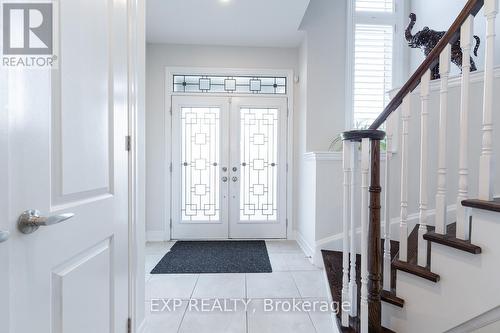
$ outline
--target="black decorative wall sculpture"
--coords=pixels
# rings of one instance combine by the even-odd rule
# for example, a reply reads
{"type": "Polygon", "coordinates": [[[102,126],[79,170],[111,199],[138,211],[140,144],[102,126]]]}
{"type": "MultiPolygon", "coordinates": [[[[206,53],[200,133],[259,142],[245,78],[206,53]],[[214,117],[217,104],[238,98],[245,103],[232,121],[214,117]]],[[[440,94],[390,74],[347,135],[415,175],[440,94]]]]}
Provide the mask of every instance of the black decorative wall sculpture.
{"type": "MultiPolygon", "coordinates": [[[[445,33],[444,31],[436,31],[425,27],[420,31],[412,35],[412,30],[415,24],[417,18],[415,14],[411,13],[409,17],[410,21],[408,26],[405,31],[405,37],[408,43],[409,47],[422,49],[426,57],[438,43],[445,33]]],[[[452,45],[451,52],[451,61],[462,70],[462,51],[460,45],[460,38],[452,45]]],[[[431,71],[432,79],[439,79],[439,62],[431,71]]],[[[477,52],[480,45],[480,39],[478,36],[474,36],[476,43],[473,54],[477,57],[477,52]]],[[[476,71],[477,68],[475,63],[471,56],[470,62],[471,64],[471,71],[476,71]]]]}

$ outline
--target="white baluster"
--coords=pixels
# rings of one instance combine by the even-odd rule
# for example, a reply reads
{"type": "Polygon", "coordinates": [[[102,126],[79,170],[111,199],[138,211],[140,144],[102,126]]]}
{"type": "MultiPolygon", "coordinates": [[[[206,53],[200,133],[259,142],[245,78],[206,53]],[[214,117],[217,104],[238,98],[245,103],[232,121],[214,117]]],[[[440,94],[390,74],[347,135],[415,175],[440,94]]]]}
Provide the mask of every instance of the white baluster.
{"type": "Polygon", "coordinates": [[[447,212],[447,205],[446,198],[447,186],[446,182],[447,172],[447,167],[446,163],[447,159],[447,124],[448,102],[448,82],[450,69],[451,53],[451,46],[449,43],[441,54],[439,63],[440,67],[441,84],[440,91],[440,102],[438,152],[438,176],[437,183],[436,206],[436,216],[435,221],[436,229],[436,233],[441,234],[446,234],[447,212]]]}
{"type": "MultiPolygon", "coordinates": [[[[352,170],[351,168],[353,143],[349,141],[343,141],[343,159],[344,181],[343,210],[343,268],[342,291],[342,304],[350,303],[349,292],[349,227],[351,218],[350,217],[350,203],[351,197],[350,190],[351,174],[352,170]]],[[[342,311],[342,326],[347,327],[349,326],[349,313],[346,311],[342,311]]]]}
{"type": "Polygon", "coordinates": [[[354,204],[359,200],[357,195],[359,192],[357,188],[358,184],[357,180],[358,174],[358,157],[359,143],[356,142],[351,144],[353,148],[351,156],[352,160],[351,165],[352,166],[351,171],[350,192],[351,196],[351,211],[350,234],[350,272],[349,293],[349,297],[351,301],[350,315],[353,317],[357,317],[357,296],[356,267],[356,224],[359,223],[359,205],[354,204]]]}
{"type": "Polygon", "coordinates": [[[462,26],[460,39],[463,56],[462,65],[461,100],[460,123],[459,154],[459,178],[457,202],[457,226],[456,237],[465,240],[469,239],[469,218],[468,209],[462,206],[461,202],[468,198],[468,150],[469,146],[468,142],[469,138],[468,132],[469,132],[470,74],[470,60],[472,40],[473,30],[473,16],[469,16],[462,26]]]}
{"type": "Polygon", "coordinates": [[[390,291],[391,289],[391,225],[390,202],[390,178],[391,176],[390,165],[392,158],[392,151],[393,131],[394,123],[398,121],[397,116],[393,115],[387,120],[386,151],[386,164],[385,173],[384,196],[384,237],[384,245],[383,268],[383,289],[390,291]]]}
{"type": "Polygon", "coordinates": [[[370,158],[370,139],[363,139],[361,146],[361,305],[360,309],[361,313],[360,320],[362,333],[368,333],[368,289],[367,285],[368,281],[368,247],[369,199],[369,180],[370,158]]]}
{"type": "Polygon", "coordinates": [[[487,21],[486,34],[485,59],[484,78],[483,120],[482,125],[483,134],[482,141],[482,151],[480,159],[479,178],[479,199],[489,201],[493,199],[493,177],[494,173],[493,162],[493,99],[494,77],[495,38],[495,21],[498,10],[498,0],[485,0],[484,7],[484,13],[487,21]]]}
{"type": "Polygon", "coordinates": [[[408,245],[408,228],[407,224],[408,216],[408,166],[409,146],[408,135],[411,106],[411,95],[407,95],[403,100],[402,107],[402,124],[401,147],[401,197],[400,220],[400,237],[399,260],[406,262],[407,261],[408,245]]]}
{"type": "Polygon", "coordinates": [[[418,241],[418,253],[417,262],[419,266],[427,267],[427,241],[423,240],[423,235],[427,233],[428,207],[428,140],[428,118],[429,112],[428,108],[429,100],[429,87],[431,76],[431,72],[429,69],[421,79],[421,91],[420,95],[421,101],[421,141],[420,164],[420,191],[419,218],[418,241]]]}

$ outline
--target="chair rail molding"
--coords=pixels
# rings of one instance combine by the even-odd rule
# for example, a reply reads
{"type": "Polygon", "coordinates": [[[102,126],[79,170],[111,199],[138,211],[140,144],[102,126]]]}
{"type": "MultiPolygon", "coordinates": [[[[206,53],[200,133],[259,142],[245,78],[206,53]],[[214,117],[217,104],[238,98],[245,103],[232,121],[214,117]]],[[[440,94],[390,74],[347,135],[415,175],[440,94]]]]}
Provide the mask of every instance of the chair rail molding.
{"type": "Polygon", "coordinates": [[[330,151],[315,151],[311,152],[306,152],[304,155],[304,159],[307,161],[342,161],[342,152],[330,151]]]}

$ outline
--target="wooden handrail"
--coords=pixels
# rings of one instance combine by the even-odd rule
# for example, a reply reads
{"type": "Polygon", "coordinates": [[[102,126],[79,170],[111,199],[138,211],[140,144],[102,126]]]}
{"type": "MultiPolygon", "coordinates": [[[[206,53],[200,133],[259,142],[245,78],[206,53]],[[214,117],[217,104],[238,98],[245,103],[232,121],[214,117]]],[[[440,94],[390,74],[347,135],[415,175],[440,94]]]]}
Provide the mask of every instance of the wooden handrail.
{"type": "Polygon", "coordinates": [[[460,37],[460,30],[470,15],[475,16],[483,6],[485,0],[469,0],[449,29],[419,67],[373,123],[368,130],[361,130],[347,131],[342,134],[342,140],[358,142],[367,137],[371,142],[370,157],[371,180],[369,190],[369,219],[367,227],[367,233],[365,241],[367,246],[366,253],[367,260],[366,264],[367,284],[366,288],[367,318],[363,316],[363,306],[360,314],[362,325],[367,325],[364,331],[373,332],[382,332],[381,317],[381,276],[382,260],[380,226],[381,221],[380,212],[381,208],[380,161],[380,141],[384,139],[386,133],[377,130],[397,108],[403,103],[403,99],[417,87],[428,70],[432,69],[438,62],[441,54],[448,44],[454,44],[460,37]]]}
{"type": "Polygon", "coordinates": [[[379,128],[387,119],[402,103],[403,99],[419,85],[422,77],[427,71],[435,66],[439,60],[440,55],[447,45],[455,43],[460,38],[460,29],[463,24],[470,15],[475,16],[480,10],[484,4],[484,0],[469,0],[449,29],[411,77],[399,91],[395,97],[391,100],[384,110],[371,125],[369,129],[374,130],[379,128]]]}

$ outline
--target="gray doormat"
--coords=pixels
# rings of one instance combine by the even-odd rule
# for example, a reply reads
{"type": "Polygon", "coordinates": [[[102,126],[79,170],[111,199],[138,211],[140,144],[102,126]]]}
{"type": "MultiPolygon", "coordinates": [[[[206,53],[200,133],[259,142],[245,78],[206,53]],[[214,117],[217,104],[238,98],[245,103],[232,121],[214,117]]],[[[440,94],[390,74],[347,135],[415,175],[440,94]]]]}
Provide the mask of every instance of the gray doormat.
{"type": "Polygon", "coordinates": [[[270,273],[272,270],[266,246],[265,241],[178,241],[173,246],[170,251],[165,255],[151,272],[151,274],[175,274],[198,273],[270,273]]]}

